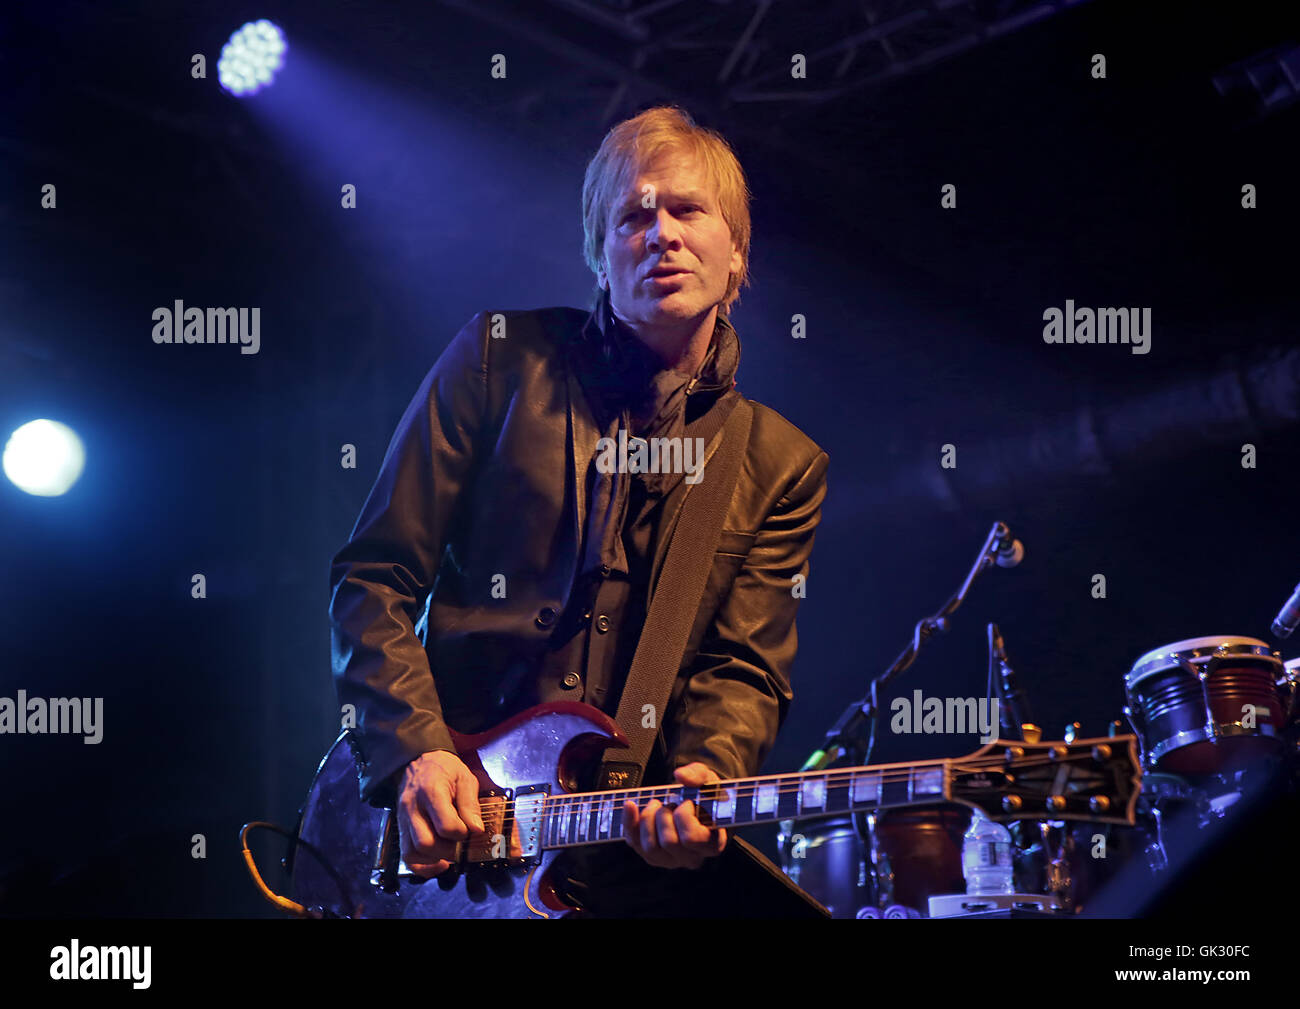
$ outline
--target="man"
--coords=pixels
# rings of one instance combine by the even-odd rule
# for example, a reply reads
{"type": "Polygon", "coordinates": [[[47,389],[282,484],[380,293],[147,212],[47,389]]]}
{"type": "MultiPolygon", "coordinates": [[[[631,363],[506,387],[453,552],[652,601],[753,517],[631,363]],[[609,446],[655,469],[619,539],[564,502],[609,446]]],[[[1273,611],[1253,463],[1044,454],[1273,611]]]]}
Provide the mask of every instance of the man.
{"type": "MultiPolygon", "coordinates": [[[[372,803],[396,803],[403,858],[412,871],[433,877],[446,869],[453,843],[481,830],[474,777],[456,755],[447,727],[477,733],[539,702],[577,699],[614,713],[683,498],[700,473],[621,472],[600,449],[602,438],[681,438],[683,447],[735,408],[739,341],[727,315],[747,277],[750,233],[747,185],[726,141],[673,108],[656,108],[612,128],[588,167],[583,192],[585,255],[599,288],[595,312],[561,309],[476,315],[443,352],[403,416],[350,541],[333,560],[331,612],[339,702],[355,706],[362,761],[361,795],[372,803]],[[423,644],[416,630],[427,597],[423,644]]],[[[788,673],[797,647],[794,619],[825,491],[827,454],[775,412],[755,403],[752,428],[720,542],[644,782],[698,784],[756,774],[792,699],[788,673]]],[[[595,861],[574,850],[571,883],[599,913],[672,913],[655,899],[662,870],[703,869],[728,848],[727,832],[701,825],[690,802],[673,809],[625,805],[625,836],[641,862],[595,861]]]]}

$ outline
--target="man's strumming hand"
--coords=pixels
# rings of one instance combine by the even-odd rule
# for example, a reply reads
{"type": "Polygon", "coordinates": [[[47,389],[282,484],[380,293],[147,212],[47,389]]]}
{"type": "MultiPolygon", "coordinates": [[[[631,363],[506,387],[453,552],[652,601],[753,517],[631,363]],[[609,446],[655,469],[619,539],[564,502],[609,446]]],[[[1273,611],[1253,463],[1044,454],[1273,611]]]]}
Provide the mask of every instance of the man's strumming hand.
{"type": "MultiPolygon", "coordinates": [[[[627,800],[624,805],[624,836],[632,848],[650,865],[665,868],[700,868],[706,859],[720,854],[727,845],[727,831],[722,828],[711,828],[701,823],[696,814],[695,803],[688,801],[675,807],[666,806],[658,800],[653,800],[641,811],[633,801],[627,800]]],[[[678,768],[674,773],[675,780],[681,784],[697,786],[718,782],[719,776],[703,763],[695,762],[678,768]]]]}
{"type": "Polygon", "coordinates": [[[402,859],[413,873],[427,877],[439,875],[451,865],[448,859],[455,857],[456,842],[467,840],[471,833],[485,834],[478,798],[479,782],[456,754],[442,750],[427,752],[409,763],[404,771],[397,806],[397,811],[402,859]]]}

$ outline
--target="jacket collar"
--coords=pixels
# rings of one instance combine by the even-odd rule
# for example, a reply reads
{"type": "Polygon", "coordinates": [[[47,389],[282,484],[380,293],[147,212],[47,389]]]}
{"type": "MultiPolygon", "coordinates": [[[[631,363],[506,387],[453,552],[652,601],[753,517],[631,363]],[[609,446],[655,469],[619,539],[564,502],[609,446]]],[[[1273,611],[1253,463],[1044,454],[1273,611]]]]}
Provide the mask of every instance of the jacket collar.
{"type": "MultiPolygon", "coordinates": [[[[585,387],[601,405],[632,389],[640,389],[651,383],[656,375],[666,370],[658,355],[615,318],[607,291],[600,290],[595,305],[585,321],[577,341],[575,365],[585,387]]],[[[735,387],[740,357],[740,339],[727,316],[720,311],[716,317],[714,332],[704,360],[687,388],[703,406],[709,404],[719,395],[735,387]]]]}

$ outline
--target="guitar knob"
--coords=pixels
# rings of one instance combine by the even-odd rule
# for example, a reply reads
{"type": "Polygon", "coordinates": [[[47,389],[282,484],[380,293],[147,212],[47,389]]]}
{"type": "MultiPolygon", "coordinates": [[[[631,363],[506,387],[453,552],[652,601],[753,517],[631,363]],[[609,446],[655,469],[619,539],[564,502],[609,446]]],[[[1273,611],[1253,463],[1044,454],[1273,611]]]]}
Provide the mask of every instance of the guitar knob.
{"type": "Polygon", "coordinates": [[[1032,744],[1036,744],[1041,740],[1042,732],[1042,728],[1031,723],[1024,723],[1022,726],[1022,736],[1025,742],[1032,744]]]}
{"type": "Polygon", "coordinates": [[[1064,810],[1067,804],[1066,800],[1064,796],[1057,795],[1048,797],[1046,802],[1047,810],[1057,812],[1064,810]]]}
{"type": "Polygon", "coordinates": [[[1017,812],[1023,807],[1023,800],[1017,795],[1006,795],[1002,800],[1002,806],[1005,812],[1017,812]]]}
{"type": "Polygon", "coordinates": [[[1105,796],[1093,796],[1089,801],[1089,806],[1092,812],[1097,813],[1103,813],[1109,810],[1111,803],[1109,798],[1105,796]]]}

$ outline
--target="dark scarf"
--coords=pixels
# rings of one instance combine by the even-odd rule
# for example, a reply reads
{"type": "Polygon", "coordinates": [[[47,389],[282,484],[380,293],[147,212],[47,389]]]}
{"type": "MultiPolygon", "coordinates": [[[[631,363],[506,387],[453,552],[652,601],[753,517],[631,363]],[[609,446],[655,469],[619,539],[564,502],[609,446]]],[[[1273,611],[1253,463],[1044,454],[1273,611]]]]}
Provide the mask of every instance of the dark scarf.
{"type": "MultiPolygon", "coordinates": [[[[618,442],[620,428],[627,430],[627,438],[687,438],[686,426],[734,387],[740,354],[739,338],[727,318],[719,312],[709,350],[695,377],[664,367],[659,355],[617,321],[604,291],[572,349],[572,361],[603,435],[618,442]],[[695,380],[688,399],[687,388],[695,380]]],[[[621,535],[626,521],[630,480],[642,481],[649,500],[665,497],[684,477],[683,473],[628,473],[617,471],[609,473],[596,472],[586,534],[586,548],[580,575],[603,565],[627,575],[628,566],[621,535]]]]}

